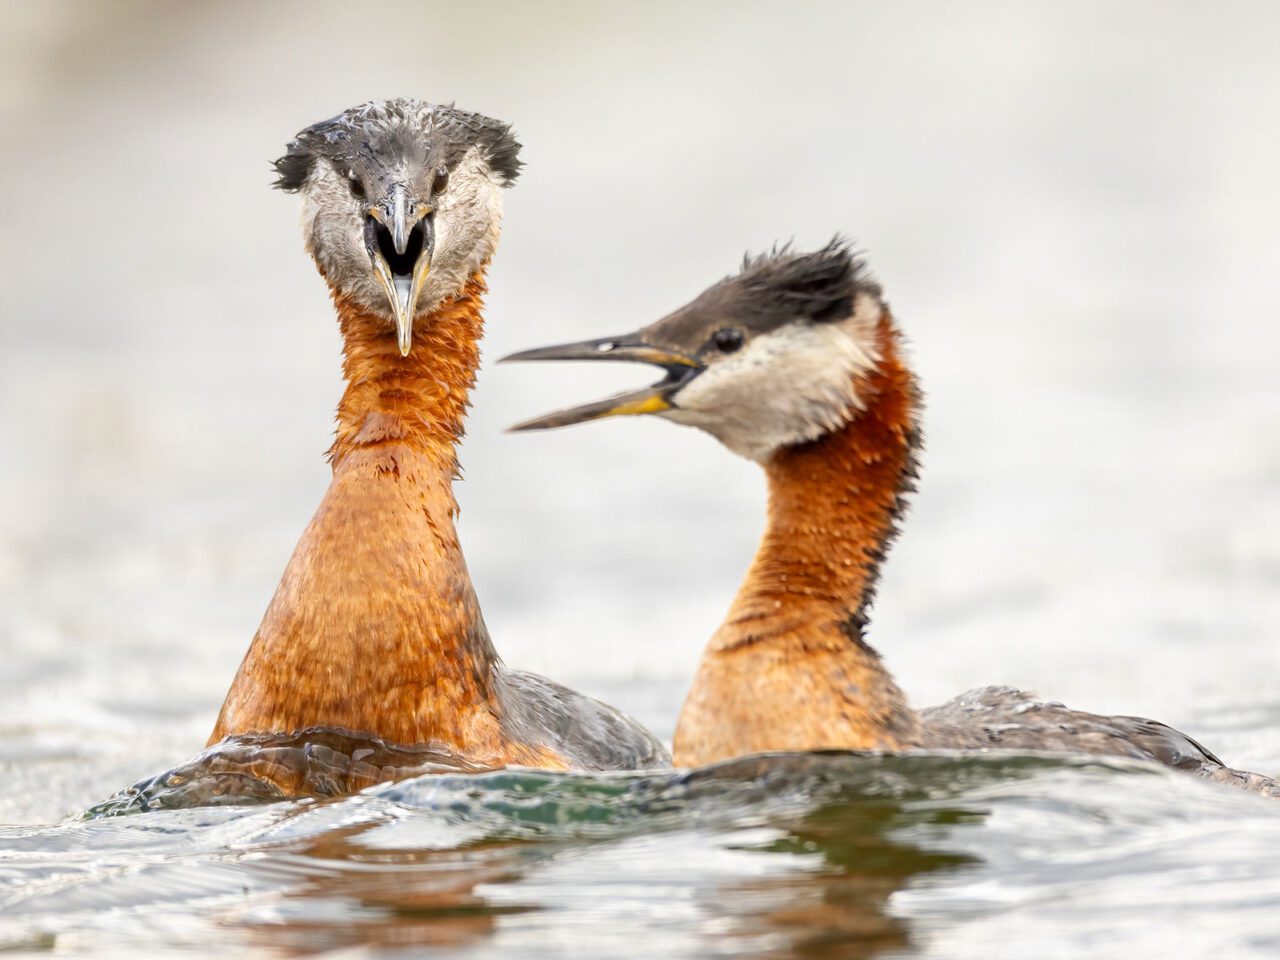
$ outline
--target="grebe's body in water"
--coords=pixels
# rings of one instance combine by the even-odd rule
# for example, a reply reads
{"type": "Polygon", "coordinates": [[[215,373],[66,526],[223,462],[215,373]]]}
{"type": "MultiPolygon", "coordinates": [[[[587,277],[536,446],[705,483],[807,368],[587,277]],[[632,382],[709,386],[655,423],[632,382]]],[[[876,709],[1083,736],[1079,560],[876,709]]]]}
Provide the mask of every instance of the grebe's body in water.
{"type": "Polygon", "coordinates": [[[840,240],[806,256],[783,250],[753,260],[673,314],[632,334],[524,352],[508,360],[637,360],[666,368],[667,378],[648,388],[527,422],[516,429],[543,429],[620,414],[652,414],[706,430],[735,452],[762,464],[769,482],[768,516],[764,539],[726,618],[707,645],[675,731],[674,760],[680,766],[700,765],[757,752],[836,748],[898,751],[923,748],[1036,750],[1143,758],[1278,796],[1280,787],[1268,778],[1232,770],[1193,740],[1161,723],[1130,717],[1107,717],[1074,711],[1004,686],[974,690],[938,708],[915,712],[864,636],[872,590],[917,470],[920,400],[914,377],[903,361],[899,332],[880,291],[840,240]]]}

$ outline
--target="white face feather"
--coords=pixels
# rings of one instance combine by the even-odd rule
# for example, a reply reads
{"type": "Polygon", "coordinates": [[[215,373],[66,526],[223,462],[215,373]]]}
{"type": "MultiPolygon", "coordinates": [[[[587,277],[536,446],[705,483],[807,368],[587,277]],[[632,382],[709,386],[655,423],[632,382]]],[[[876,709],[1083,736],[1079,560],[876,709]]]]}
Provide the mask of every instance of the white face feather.
{"type": "Polygon", "coordinates": [[[459,162],[451,173],[448,188],[438,202],[435,217],[435,249],[428,278],[418,305],[418,314],[428,313],[460,293],[467,281],[495,254],[500,236],[503,207],[501,181],[474,147],[459,162]]]}
{"type": "MultiPolygon", "coordinates": [[[[427,279],[417,305],[416,316],[420,317],[459,295],[469,278],[495,253],[500,235],[502,211],[501,181],[475,147],[452,168],[445,193],[435,201],[435,247],[427,279]]],[[[346,178],[327,161],[316,161],[304,186],[303,230],[306,247],[329,282],[359,305],[394,324],[394,313],[377,278],[365,244],[364,219],[369,201],[354,198],[346,178]]]]}
{"type": "Polygon", "coordinates": [[[844,321],[817,323],[794,322],[750,339],[742,349],[713,362],[673,396],[675,407],[660,414],[669,420],[706,430],[735,453],[762,462],[780,448],[812,440],[843,426],[866,407],[857,391],[856,380],[871,371],[880,360],[875,333],[882,311],[880,300],[864,292],[856,297],[854,314],[844,321]]]}

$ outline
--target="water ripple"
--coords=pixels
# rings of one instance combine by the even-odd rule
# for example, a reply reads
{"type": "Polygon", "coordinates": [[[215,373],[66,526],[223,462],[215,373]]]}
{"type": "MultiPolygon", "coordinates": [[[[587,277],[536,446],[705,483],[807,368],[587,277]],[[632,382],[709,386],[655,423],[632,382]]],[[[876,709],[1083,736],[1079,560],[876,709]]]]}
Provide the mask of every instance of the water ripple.
{"type": "MultiPolygon", "coordinates": [[[[943,956],[969,932],[999,925],[1008,944],[1030,945],[1035,930],[1123,920],[1141,901],[1184,911],[1191,886],[1202,911],[1280,908],[1280,876],[1256,850],[1280,851],[1280,809],[1271,802],[1131,761],[1068,760],[1031,755],[869,755],[834,753],[756,756],[694,771],[586,775],[514,770],[426,775],[374,786],[347,798],[180,809],[78,820],[47,827],[0,828],[0,945],[107,943],[126,949],[153,942],[200,947],[212,937],[240,948],[307,953],[347,947],[436,948],[454,955],[487,948],[575,956],[633,956],[639,942],[647,955],[861,956],[905,948],[943,956]],[[550,946],[547,932],[581,931],[581,941],[550,946]],[[1244,830],[1254,854],[1246,863],[1239,856],[1244,830]]],[[[974,935],[990,957],[992,940],[974,935]]],[[[1251,943],[1270,943],[1253,929],[1251,943]]]]}

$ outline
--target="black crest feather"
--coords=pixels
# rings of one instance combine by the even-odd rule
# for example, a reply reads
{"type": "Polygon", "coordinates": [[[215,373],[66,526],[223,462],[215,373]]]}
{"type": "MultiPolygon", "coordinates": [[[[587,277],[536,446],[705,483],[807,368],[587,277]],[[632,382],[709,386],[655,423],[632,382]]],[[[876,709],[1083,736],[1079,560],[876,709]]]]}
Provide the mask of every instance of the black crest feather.
{"type": "Polygon", "coordinates": [[[871,278],[848,240],[837,234],[825,247],[811,253],[795,253],[789,245],[776,246],[765,254],[745,256],[740,271],[709,287],[689,303],[645,330],[663,343],[690,352],[697,351],[719,327],[736,327],[753,336],[767,333],[796,322],[819,323],[838,322],[852,316],[859,293],[881,298],[881,289],[871,278]]]}
{"type": "Polygon", "coordinates": [[[837,234],[826,246],[816,252],[801,254],[793,253],[788,245],[777,247],[765,254],[745,257],[740,274],[732,279],[752,298],[771,305],[772,311],[817,322],[837,321],[851,316],[855,295],[860,292],[879,294],[879,287],[866,276],[864,262],[854,254],[852,244],[845,238],[837,234]]]}

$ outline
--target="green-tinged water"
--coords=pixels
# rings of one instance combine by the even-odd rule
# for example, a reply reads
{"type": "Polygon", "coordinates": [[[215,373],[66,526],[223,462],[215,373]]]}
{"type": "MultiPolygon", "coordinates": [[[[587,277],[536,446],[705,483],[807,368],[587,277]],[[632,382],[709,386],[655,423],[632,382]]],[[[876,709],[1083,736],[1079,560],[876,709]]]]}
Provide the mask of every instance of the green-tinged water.
{"type": "Polygon", "coordinates": [[[187,950],[316,954],[347,947],[529,957],[860,957],[903,952],[943,957],[1057,955],[1046,947],[1084,949],[1103,928],[1109,932],[1093,956],[1143,955],[1176,920],[1181,951],[1212,942],[1235,956],[1272,956],[1280,947],[1280,808],[1269,802],[1141,764],[1058,760],[1031,756],[879,756],[822,754],[751,758],[697,771],[587,776],[516,771],[427,775],[336,800],[166,810],[0,829],[0,949],[151,954],[187,950]]]}

